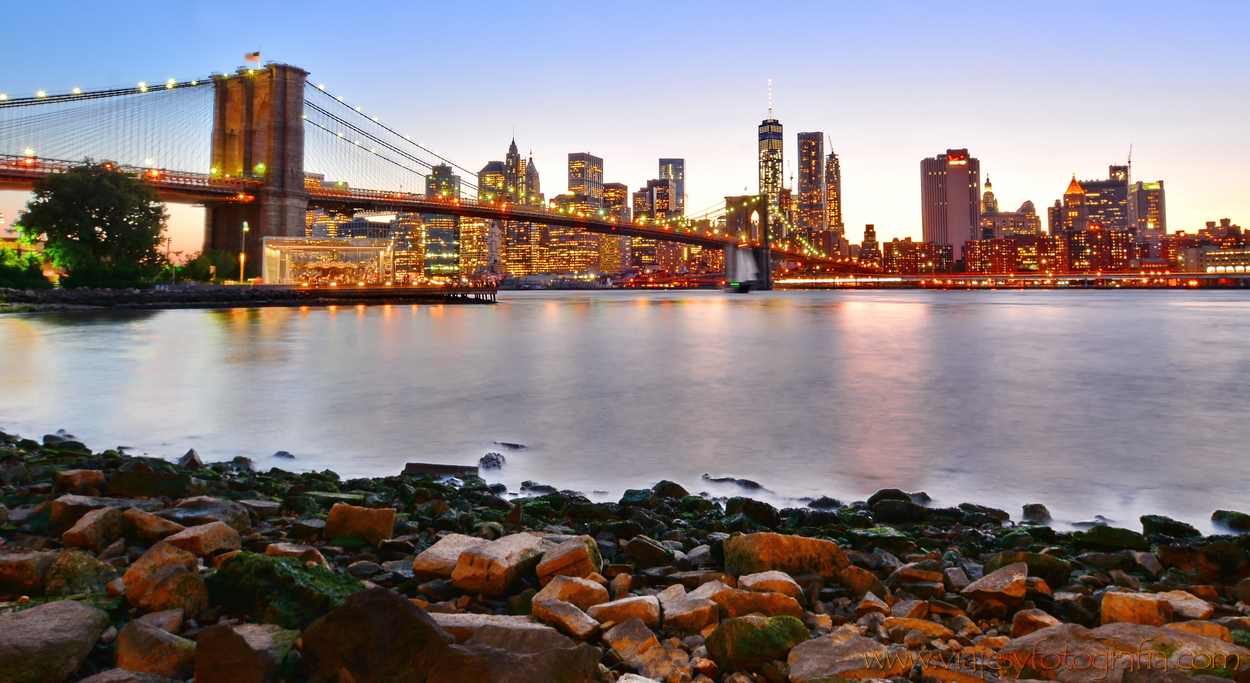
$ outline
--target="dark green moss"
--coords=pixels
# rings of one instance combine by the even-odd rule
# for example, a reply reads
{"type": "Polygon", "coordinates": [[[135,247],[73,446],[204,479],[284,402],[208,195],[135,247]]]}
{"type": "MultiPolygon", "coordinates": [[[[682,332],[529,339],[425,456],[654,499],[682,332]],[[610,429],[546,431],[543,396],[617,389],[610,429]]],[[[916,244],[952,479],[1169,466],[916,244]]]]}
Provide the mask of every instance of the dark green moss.
{"type": "Polygon", "coordinates": [[[206,581],[214,604],[220,605],[229,613],[236,616],[246,616],[253,621],[278,624],[285,628],[303,630],[313,621],[341,604],[351,594],[364,590],[364,586],[356,579],[319,566],[308,567],[295,558],[280,558],[244,552],[226,561],[219,570],[206,581]]]}

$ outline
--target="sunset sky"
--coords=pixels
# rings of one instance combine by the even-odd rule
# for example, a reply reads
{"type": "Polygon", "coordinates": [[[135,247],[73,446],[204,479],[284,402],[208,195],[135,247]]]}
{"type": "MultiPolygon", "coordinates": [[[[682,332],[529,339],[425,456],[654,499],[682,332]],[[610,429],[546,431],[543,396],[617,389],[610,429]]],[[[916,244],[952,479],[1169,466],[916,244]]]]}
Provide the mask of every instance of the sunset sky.
{"type": "MultiPolygon", "coordinates": [[[[564,191],[567,153],[586,150],[605,159],[605,180],[635,188],[656,176],[658,157],[685,157],[689,209],[698,211],[727,196],[757,191],[756,127],[767,113],[767,78],[774,79],[774,113],[785,127],[787,178],[796,171],[795,134],[823,130],[841,157],[847,236],[858,243],[864,223],[875,223],[881,238],[920,236],[919,159],[966,146],[991,178],[1004,210],[1032,199],[1040,212],[1062,194],[1070,178],[1105,178],[1108,164],[1123,163],[1133,145],[1133,180],[1165,180],[1169,230],[1194,230],[1224,216],[1250,227],[1250,134],[1250,54],[1244,45],[1250,2],[938,2],[500,3],[402,2],[100,3],[96,2],[12,3],[5,9],[6,47],[0,59],[0,92],[14,96],[207,76],[243,65],[243,53],[260,49],[263,59],[299,65],[329,89],[400,129],[413,131],[445,156],[472,170],[504,155],[513,129],[522,152],[532,150],[547,196],[564,191]]],[[[172,226],[176,249],[197,250],[202,226],[199,210],[177,206],[172,226]]],[[[26,196],[0,192],[0,211],[11,224],[26,196]]]]}

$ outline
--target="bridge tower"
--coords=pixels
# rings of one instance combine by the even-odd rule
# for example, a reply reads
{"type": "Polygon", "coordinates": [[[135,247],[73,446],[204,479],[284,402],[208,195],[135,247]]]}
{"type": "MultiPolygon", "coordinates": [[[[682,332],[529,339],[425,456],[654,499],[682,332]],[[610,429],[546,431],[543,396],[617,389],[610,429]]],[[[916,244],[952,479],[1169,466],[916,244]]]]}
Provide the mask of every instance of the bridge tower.
{"type": "Polygon", "coordinates": [[[305,132],[303,119],[305,82],[308,72],[290,65],[272,64],[263,68],[238,70],[234,75],[214,75],[215,100],[212,139],[212,172],[215,177],[242,178],[264,180],[262,188],[250,203],[207,204],[205,248],[238,252],[243,245],[254,273],[259,268],[262,251],[262,239],[267,236],[304,237],[309,194],[305,188],[304,155],[305,132]],[[250,228],[246,234],[242,230],[245,220],[250,228]]]}
{"type": "MultiPolygon", "coordinates": [[[[748,241],[759,241],[759,247],[744,247],[751,249],[758,273],[757,290],[772,290],[772,258],[770,240],[768,203],[763,194],[756,196],[726,197],[726,205],[735,210],[734,217],[730,220],[729,232],[732,236],[736,231],[746,237],[748,241]],[[752,213],[758,214],[758,222],[756,226],[751,226],[750,217],[752,213]]],[[[725,248],[726,282],[737,281],[741,275],[735,272],[737,260],[735,256],[740,247],[730,245],[725,248]]]]}

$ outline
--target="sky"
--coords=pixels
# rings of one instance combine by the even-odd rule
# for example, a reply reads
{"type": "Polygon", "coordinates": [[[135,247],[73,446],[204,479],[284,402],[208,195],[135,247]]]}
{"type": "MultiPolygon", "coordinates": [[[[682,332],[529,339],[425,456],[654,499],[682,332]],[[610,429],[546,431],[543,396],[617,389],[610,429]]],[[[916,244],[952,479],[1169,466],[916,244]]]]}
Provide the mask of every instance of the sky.
{"type": "MultiPolygon", "coordinates": [[[[657,175],[659,157],[685,157],[687,210],[698,211],[730,196],[758,190],[756,128],[768,112],[768,78],[773,78],[774,115],[784,125],[787,178],[796,171],[796,133],[824,131],[842,162],[845,224],[854,243],[871,222],[882,239],[920,235],[920,159],[967,147],[992,181],[1001,206],[1008,211],[1031,199],[1041,213],[1063,193],[1071,177],[1101,179],[1133,149],[1133,180],[1165,181],[1168,230],[1195,230],[1223,216],[1250,228],[1250,133],[1250,53],[1244,46],[1250,3],[1239,1],[930,2],[894,1],[598,3],[318,2],[50,2],[13,2],[5,9],[6,47],[0,54],[0,91],[11,96],[192,78],[238,68],[245,52],[260,50],[263,58],[308,69],[311,79],[469,169],[503,157],[514,129],[520,150],[532,152],[548,196],[565,191],[567,153],[587,151],[605,159],[605,180],[636,188],[657,175]]],[[[202,211],[171,206],[174,249],[195,252],[202,237],[202,211]]],[[[0,191],[0,212],[10,224],[27,196],[0,191]]]]}

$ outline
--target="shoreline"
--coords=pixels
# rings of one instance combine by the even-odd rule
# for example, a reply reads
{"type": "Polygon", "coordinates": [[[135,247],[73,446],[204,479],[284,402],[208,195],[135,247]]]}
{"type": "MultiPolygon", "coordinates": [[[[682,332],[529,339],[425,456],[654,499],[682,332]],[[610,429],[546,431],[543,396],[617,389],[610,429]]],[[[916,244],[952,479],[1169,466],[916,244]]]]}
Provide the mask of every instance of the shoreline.
{"type": "MultiPolygon", "coordinates": [[[[1205,535],[1185,522],[1157,515],[1142,516],[1145,534],[1105,524],[1070,532],[1053,529],[1044,505],[1026,505],[1019,515],[973,503],[934,508],[923,495],[883,488],[864,501],[846,503],[825,497],[783,510],[749,496],[709,499],[669,481],[625,492],[618,502],[593,502],[579,493],[527,481],[516,491],[482,480],[480,467],[410,463],[401,474],[344,480],[332,471],[297,473],[265,468],[245,457],[206,465],[192,449],[177,462],[91,449],[64,432],[34,440],[0,432],[0,671],[18,643],[60,673],[21,680],[115,682],[134,672],[199,683],[227,683],[243,673],[238,658],[277,671],[268,681],[348,680],[323,664],[340,657],[356,631],[409,634],[402,647],[383,636],[377,657],[401,661],[413,647],[430,649],[433,668],[415,680],[436,683],[464,680],[466,668],[534,666],[533,680],[810,683],[832,673],[923,682],[939,668],[959,671],[959,681],[997,681],[1015,653],[1049,654],[1051,645],[1096,656],[1118,638],[1152,639],[1175,671],[1177,655],[1225,658],[1201,671],[1238,679],[1250,672],[1250,514],[1216,512],[1227,533],[1205,535]],[[87,647],[68,647],[56,629],[72,634],[87,647]],[[391,614],[383,632],[370,614],[391,614]]],[[[474,680],[507,681],[501,673],[474,680]]]]}
{"type": "Polygon", "coordinates": [[[375,305],[440,304],[494,304],[496,290],[492,288],[433,288],[381,287],[303,288],[284,286],[229,286],[207,285],[141,289],[73,289],[21,290],[0,288],[0,313],[60,311],[214,309],[266,307],[313,307],[375,305]]]}

